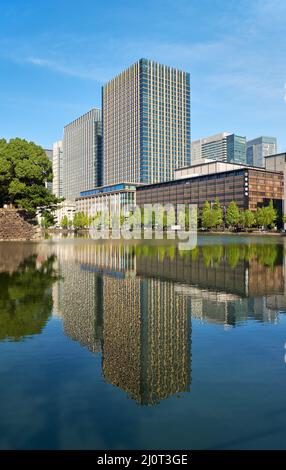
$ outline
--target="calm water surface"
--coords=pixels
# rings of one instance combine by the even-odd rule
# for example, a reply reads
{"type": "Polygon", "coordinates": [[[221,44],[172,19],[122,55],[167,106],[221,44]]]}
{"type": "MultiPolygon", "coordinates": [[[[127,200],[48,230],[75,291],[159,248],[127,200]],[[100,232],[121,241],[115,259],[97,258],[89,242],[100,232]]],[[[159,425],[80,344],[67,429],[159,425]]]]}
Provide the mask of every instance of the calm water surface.
{"type": "Polygon", "coordinates": [[[0,243],[0,449],[173,449],[286,449],[286,347],[286,247],[284,238],[224,237],[201,236],[198,248],[190,252],[179,252],[176,247],[165,242],[142,242],[125,244],[117,242],[96,242],[86,239],[49,240],[38,244],[26,243],[0,243]]]}

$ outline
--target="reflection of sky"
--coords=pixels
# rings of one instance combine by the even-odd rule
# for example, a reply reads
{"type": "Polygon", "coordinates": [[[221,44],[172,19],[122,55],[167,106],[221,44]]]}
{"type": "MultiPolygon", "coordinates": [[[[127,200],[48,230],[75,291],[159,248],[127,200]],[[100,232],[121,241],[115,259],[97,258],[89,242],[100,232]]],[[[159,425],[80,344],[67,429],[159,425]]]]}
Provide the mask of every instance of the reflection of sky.
{"type": "MultiPolygon", "coordinates": [[[[175,354],[172,337],[175,330],[173,322],[177,320],[179,327],[185,311],[181,308],[170,310],[170,315],[163,316],[172,305],[189,305],[187,310],[191,323],[186,340],[190,339],[189,357],[190,361],[190,391],[169,396],[153,406],[141,406],[122,388],[109,383],[104,375],[104,340],[101,344],[102,349],[92,349],[90,343],[84,344],[86,325],[88,341],[93,336],[98,341],[96,308],[107,308],[104,299],[99,299],[102,273],[103,264],[97,272],[97,265],[85,258],[83,250],[73,258],[69,247],[69,256],[59,255],[55,265],[64,278],[53,286],[54,313],[63,318],[51,317],[42,332],[19,342],[0,342],[0,448],[95,448],[99,449],[150,448],[285,448],[286,411],[284,398],[286,382],[284,355],[286,317],[280,305],[284,297],[283,292],[270,296],[249,296],[205,287],[205,278],[198,279],[196,285],[190,283],[191,277],[184,283],[174,281],[182,275],[177,258],[170,259],[167,251],[164,259],[134,254],[135,267],[141,274],[137,277],[114,277],[113,270],[107,266],[103,279],[108,297],[109,328],[121,319],[119,313],[128,311],[124,306],[132,294],[131,287],[140,286],[139,310],[133,312],[134,318],[144,320],[154,341],[152,346],[167,346],[162,339],[163,331],[168,340],[170,353],[175,354]],[[68,335],[65,323],[68,319],[71,326],[81,328],[77,336],[68,335]],[[125,285],[124,295],[120,306],[120,288],[115,296],[117,282],[125,285]],[[158,280],[149,274],[149,261],[158,273],[158,280]],[[168,263],[176,267],[169,280],[168,263]],[[66,302],[70,297],[70,304],[62,304],[61,297],[64,293],[66,302]],[[175,297],[165,307],[169,295],[175,297]],[[155,322],[162,317],[162,323],[155,322]]],[[[212,263],[204,272],[215,287],[220,268],[212,263]]],[[[221,264],[226,277],[241,269],[241,265],[231,269],[227,264],[221,264]]],[[[259,269],[257,276],[263,275],[264,271],[259,269]]],[[[165,373],[173,373],[171,366],[165,373]]],[[[205,265],[198,264],[199,272],[205,265]]],[[[104,319],[101,341],[104,337],[104,319]]],[[[132,335],[132,322],[128,331],[132,335]]]]}
{"type": "Polygon", "coordinates": [[[285,318],[280,327],[259,325],[254,322],[246,327],[225,332],[216,325],[193,323],[192,342],[193,368],[191,393],[168,399],[155,407],[141,407],[119,390],[104,382],[101,372],[101,359],[65,336],[58,320],[51,320],[42,335],[19,344],[1,343],[0,373],[1,377],[0,400],[1,421],[0,426],[0,448],[10,448],[177,448],[285,448],[286,411],[284,398],[286,382],[284,358],[285,318]]]}

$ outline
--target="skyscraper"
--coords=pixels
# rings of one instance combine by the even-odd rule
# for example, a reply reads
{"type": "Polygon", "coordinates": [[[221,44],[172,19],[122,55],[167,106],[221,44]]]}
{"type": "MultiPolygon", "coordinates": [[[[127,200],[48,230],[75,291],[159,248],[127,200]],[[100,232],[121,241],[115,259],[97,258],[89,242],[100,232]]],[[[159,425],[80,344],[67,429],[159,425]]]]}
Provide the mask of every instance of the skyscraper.
{"type": "Polygon", "coordinates": [[[214,160],[235,163],[246,164],[246,138],[228,132],[224,132],[212,136],[203,138],[193,142],[192,145],[192,165],[200,164],[208,160],[214,160]]]}
{"type": "Polygon", "coordinates": [[[103,88],[103,127],[104,149],[104,185],[125,181],[148,183],[164,181],[172,179],[175,169],[190,164],[190,74],[146,59],[142,59],[133,65],[109,82],[103,88]]]}
{"type": "Polygon", "coordinates": [[[102,159],[102,132],[101,111],[94,108],[68,125],[64,129],[63,154],[63,194],[66,199],[73,200],[80,195],[80,192],[101,185],[102,159]]]}
{"type": "MultiPolygon", "coordinates": [[[[45,152],[47,157],[52,164],[53,162],[53,151],[50,149],[45,149],[45,152]]],[[[45,183],[45,187],[51,192],[52,192],[53,184],[52,182],[46,181],[45,183]]]]}
{"type": "Polygon", "coordinates": [[[267,137],[263,136],[258,138],[257,138],[247,142],[247,163],[252,166],[265,167],[265,157],[271,155],[277,154],[277,139],[274,137],[267,137]]]}
{"type": "Polygon", "coordinates": [[[230,134],[232,135],[227,136],[226,141],[227,139],[227,162],[232,163],[245,164],[247,163],[246,158],[246,137],[239,136],[234,134],[230,134]]]}
{"type": "Polygon", "coordinates": [[[63,195],[63,141],[58,141],[53,144],[53,194],[57,197],[62,197],[63,195]]]}

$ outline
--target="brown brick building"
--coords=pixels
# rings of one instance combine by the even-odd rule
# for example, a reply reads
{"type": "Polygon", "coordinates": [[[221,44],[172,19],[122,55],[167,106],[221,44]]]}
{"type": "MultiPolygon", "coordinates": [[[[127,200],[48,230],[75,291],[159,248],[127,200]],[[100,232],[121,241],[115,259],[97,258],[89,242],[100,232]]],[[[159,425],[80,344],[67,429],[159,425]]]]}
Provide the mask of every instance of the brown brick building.
{"type": "Polygon", "coordinates": [[[217,162],[203,165],[192,168],[186,169],[185,174],[177,175],[180,179],[157,184],[145,185],[137,188],[136,195],[136,199],[137,205],[142,206],[145,204],[185,204],[189,203],[198,205],[200,210],[206,201],[212,202],[216,199],[220,200],[221,205],[227,207],[231,201],[235,200],[240,209],[249,209],[253,211],[258,207],[267,204],[272,199],[275,205],[281,212],[284,188],[283,186],[283,173],[279,172],[233,164],[222,164],[217,162]]]}

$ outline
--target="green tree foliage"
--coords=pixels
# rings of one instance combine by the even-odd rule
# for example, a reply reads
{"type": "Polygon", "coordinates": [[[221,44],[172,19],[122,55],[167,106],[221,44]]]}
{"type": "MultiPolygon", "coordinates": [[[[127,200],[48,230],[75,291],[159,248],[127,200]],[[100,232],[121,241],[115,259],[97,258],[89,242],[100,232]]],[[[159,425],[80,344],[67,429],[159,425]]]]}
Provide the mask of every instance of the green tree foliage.
{"type": "Polygon", "coordinates": [[[255,216],[253,212],[249,210],[245,210],[240,212],[240,217],[239,222],[242,227],[247,229],[252,228],[255,224],[255,216]]]}
{"type": "Polygon", "coordinates": [[[133,230],[141,230],[143,214],[143,212],[138,206],[133,213],[130,219],[131,219],[131,223],[133,228],[133,230]]]}
{"type": "Polygon", "coordinates": [[[23,208],[34,215],[37,207],[49,207],[59,202],[59,199],[52,195],[45,186],[45,182],[52,182],[52,165],[41,147],[33,143],[16,137],[8,142],[4,139],[0,140],[0,208],[4,204],[13,204],[14,206],[23,208]]]}
{"type": "Polygon", "coordinates": [[[227,208],[226,215],[226,222],[227,226],[232,228],[237,226],[240,220],[240,217],[241,215],[237,205],[235,201],[232,201],[227,208]]]}
{"type": "MultiPolygon", "coordinates": [[[[164,229],[170,229],[176,222],[176,215],[174,207],[170,207],[169,210],[163,212],[163,225],[164,229]]],[[[179,216],[180,218],[180,215],[179,216]]],[[[180,222],[179,223],[180,225],[180,222]]]]}
{"type": "Polygon", "coordinates": [[[220,227],[223,223],[223,212],[222,208],[218,199],[217,198],[214,202],[212,210],[212,223],[214,228],[216,228],[220,227]]]}
{"type": "Polygon", "coordinates": [[[144,208],[144,214],[143,212],[142,222],[146,228],[151,228],[152,226],[152,221],[153,217],[152,216],[153,214],[151,208],[146,206],[144,208]]]}
{"type": "Polygon", "coordinates": [[[53,283],[59,279],[54,270],[54,264],[55,258],[51,256],[39,266],[36,256],[32,255],[23,261],[16,272],[10,273],[4,272],[0,274],[0,340],[7,339],[18,341],[27,336],[40,333],[42,329],[45,325],[51,312],[53,303],[52,299],[51,290],[53,283]]]}
{"type": "Polygon", "coordinates": [[[277,212],[273,205],[273,201],[270,201],[269,205],[257,209],[256,216],[256,223],[259,227],[266,228],[273,228],[278,217],[277,212]]]}
{"type": "Polygon", "coordinates": [[[89,226],[97,229],[100,228],[101,224],[102,215],[101,212],[97,212],[95,215],[90,217],[89,220],[89,226]]]}
{"type": "Polygon", "coordinates": [[[69,225],[69,221],[67,215],[65,215],[61,220],[61,226],[63,229],[67,229],[69,225]]]}
{"type": "Polygon", "coordinates": [[[212,228],[212,212],[210,204],[208,201],[206,201],[202,210],[201,220],[202,226],[203,228],[208,229],[212,228]]]}
{"type": "Polygon", "coordinates": [[[74,215],[73,224],[74,229],[77,230],[83,229],[88,227],[89,225],[89,218],[83,212],[79,212],[74,215]]]}
{"type": "Polygon", "coordinates": [[[52,212],[48,210],[44,210],[41,216],[41,224],[43,228],[47,229],[55,225],[55,218],[52,212]]]}
{"type": "MultiPolygon", "coordinates": [[[[190,222],[190,213],[189,206],[187,205],[184,210],[180,210],[178,214],[178,223],[184,231],[185,230],[189,230],[190,222]]],[[[197,214],[195,214],[195,217],[197,217],[197,214]]],[[[191,214],[191,218],[193,215],[194,214],[191,214]]]]}
{"type": "Polygon", "coordinates": [[[207,200],[205,203],[203,208],[202,213],[201,219],[202,225],[205,229],[209,229],[216,228],[216,229],[222,225],[223,221],[223,212],[220,204],[218,200],[216,199],[213,205],[213,207],[211,207],[209,202],[207,200]]]}

